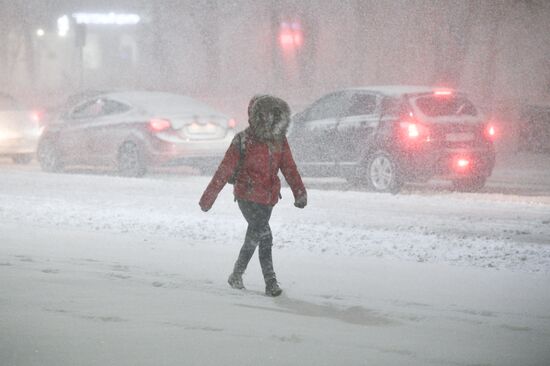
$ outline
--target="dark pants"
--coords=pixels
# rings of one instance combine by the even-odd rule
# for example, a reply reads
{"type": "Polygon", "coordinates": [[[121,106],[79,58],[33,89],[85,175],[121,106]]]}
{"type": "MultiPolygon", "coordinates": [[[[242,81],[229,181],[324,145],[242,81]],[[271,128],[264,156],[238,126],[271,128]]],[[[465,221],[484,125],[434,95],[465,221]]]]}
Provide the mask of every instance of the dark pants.
{"type": "Polygon", "coordinates": [[[273,207],[274,206],[264,205],[248,201],[238,200],[238,204],[241,211],[248,224],[245,240],[234,267],[234,273],[242,275],[246,269],[249,262],[257,246],[259,247],[258,252],[263,275],[265,280],[275,279],[275,273],[273,268],[272,253],[272,243],[273,239],[269,223],[273,207]]]}

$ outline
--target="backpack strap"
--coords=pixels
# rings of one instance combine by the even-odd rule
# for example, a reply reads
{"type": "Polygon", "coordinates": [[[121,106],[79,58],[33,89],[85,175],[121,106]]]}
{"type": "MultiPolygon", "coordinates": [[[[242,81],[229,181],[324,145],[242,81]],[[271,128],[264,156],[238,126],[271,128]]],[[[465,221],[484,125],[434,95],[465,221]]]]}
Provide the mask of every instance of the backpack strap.
{"type": "Polygon", "coordinates": [[[231,176],[228,181],[229,184],[234,184],[244,162],[245,155],[246,149],[246,132],[244,132],[237,134],[237,136],[238,141],[237,141],[239,152],[239,160],[232,175],[231,176]]]}
{"type": "Polygon", "coordinates": [[[242,135],[240,133],[239,138],[239,145],[240,159],[243,160],[245,156],[246,148],[246,132],[243,132],[242,135]]]}

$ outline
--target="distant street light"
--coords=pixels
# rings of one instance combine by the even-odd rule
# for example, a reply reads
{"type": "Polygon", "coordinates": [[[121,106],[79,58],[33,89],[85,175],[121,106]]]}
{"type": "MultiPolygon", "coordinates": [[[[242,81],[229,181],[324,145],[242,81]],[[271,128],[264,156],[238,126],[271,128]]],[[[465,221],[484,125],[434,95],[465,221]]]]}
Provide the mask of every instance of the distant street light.
{"type": "Polygon", "coordinates": [[[66,15],[61,16],[63,17],[58,18],[57,22],[58,34],[61,37],[66,37],[70,29],[70,21],[68,16],[66,15]]]}
{"type": "Polygon", "coordinates": [[[71,15],[75,20],[77,24],[94,25],[134,25],[138,24],[141,20],[140,16],[136,14],[132,14],[118,13],[111,12],[109,13],[75,13],[71,15]]]}
{"type": "Polygon", "coordinates": [[[304,41],[304,37],[301,25],[299,22],[295,21],[293,22],[282,22],[280,25],[278,38],[280,46],[287,51],[295,50],[299,48],[303,45],[304,41]]]}
{"type": "Polygon", "coordinates": [[[45,33],[44,29],[40,28],[38,30],[37,28],[36,34],[38,37],[42,37],[46,34],[45,33]]]}

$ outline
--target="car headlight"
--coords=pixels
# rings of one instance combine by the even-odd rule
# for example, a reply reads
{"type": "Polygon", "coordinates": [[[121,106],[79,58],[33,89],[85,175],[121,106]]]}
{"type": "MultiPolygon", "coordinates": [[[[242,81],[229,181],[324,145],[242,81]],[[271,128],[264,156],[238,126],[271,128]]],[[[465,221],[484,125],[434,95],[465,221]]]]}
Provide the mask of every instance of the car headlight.
{"type": "Polygon", "coordinates": [[[7,130],[0,130],[0,140],[4,140],[13,139],[19,137],[18,135],[11,131],[7,130]]]}

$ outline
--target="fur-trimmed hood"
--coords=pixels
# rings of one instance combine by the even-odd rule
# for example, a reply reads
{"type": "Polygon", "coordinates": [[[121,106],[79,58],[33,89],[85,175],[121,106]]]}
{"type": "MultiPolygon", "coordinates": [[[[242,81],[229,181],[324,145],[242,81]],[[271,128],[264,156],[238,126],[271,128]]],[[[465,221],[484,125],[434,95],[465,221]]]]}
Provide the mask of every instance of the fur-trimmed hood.
{"type": "Polygon", "coordinates": [[[283,100],[274,96],[268,95],[258,95],[251,99],[248,110],[249,114],[249,125],[255,137],[262,141],[281,141],[285,138],[290,122],[290,106],[283,100]]]}

